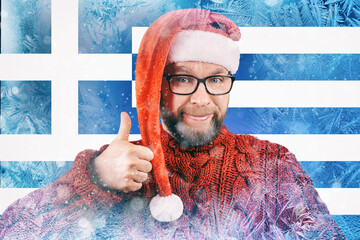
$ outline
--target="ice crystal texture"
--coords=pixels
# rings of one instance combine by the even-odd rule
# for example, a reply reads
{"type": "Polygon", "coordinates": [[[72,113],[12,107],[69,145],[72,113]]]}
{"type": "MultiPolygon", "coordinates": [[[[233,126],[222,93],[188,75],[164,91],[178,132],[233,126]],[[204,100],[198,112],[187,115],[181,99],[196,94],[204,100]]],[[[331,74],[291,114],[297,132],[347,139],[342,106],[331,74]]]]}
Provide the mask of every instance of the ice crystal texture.
{"type": "Polygon", "coordinates": [[[50,0],[2,0],[1,3],[1,47],[1,53],[51,53],[51,15],[50,0]]]}
{"type": "Polygon", "coordinates": [[[1,134],[51,134],[51,81],[1,81],[1,134]]]}

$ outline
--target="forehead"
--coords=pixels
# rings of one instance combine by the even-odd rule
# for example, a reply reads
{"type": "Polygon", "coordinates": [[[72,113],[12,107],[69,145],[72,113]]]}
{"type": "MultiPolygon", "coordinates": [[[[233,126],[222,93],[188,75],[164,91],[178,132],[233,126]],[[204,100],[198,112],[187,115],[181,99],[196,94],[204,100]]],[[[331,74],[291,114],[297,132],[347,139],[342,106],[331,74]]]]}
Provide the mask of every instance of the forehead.
{"type": "Polygon", "coordinates": [[[185,73],[189,74],[194,73],[207,73],[212,75],[215,74],[224,74],[228,73],[228,70],[222,66],[217,64],[202,62],[178,62],[167,65],[165,68],[165,72],[166,72],[170,74],[181,73],[185,73]]]}

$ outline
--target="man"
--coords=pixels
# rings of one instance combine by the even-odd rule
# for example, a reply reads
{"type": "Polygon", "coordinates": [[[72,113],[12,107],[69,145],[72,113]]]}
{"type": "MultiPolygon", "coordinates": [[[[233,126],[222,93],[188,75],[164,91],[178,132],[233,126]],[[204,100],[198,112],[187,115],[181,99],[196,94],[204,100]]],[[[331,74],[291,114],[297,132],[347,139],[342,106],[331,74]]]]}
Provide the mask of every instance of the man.
{"type": "Polygon", "coordinates": [[[310,180],[293,155],[285,147],[247,135],[237,135],[229,132],[222,124],[229,102],[229,95],[234,79],[233,74],[238,69],[239,53],[237,42],[240,38],[240,31],[234,23],[225,17],[205,10],[187,9],[165,14],[151,25],[144,36],[139,51],[136,69],[136,83],[137,105],[142,141],[128,142],[131,125],[130,117],[122,112],[119,132],[112,144],[103,146],[99,151],[86,150],[78,154],[71,170],[48,187],[38,190],[19,200],[9,207],[0,220],[0,238],[43,238],[47,239],[104,238],[214,239],[222,238],[249,239],[344,239],[343,235],[330,215],[325,204],[320,199],[310,180]],[[162,121],[160,126],[159,115],[162,121]]]}

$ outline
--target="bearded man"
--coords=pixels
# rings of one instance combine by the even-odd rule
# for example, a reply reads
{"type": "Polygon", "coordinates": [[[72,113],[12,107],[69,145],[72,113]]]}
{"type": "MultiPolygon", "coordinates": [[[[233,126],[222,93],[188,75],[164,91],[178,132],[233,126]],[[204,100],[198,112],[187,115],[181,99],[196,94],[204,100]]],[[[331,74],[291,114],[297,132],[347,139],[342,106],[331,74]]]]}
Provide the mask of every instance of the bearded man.
{"type": "Polygon", "coordinates": [[[282,146],[247,135],[232,134],[222,124],[227,112],[229,97],[239,63],[240,54],[238,44],[241,36],[239,28],[230,20],[222,15],[199,9],[187,9],[167,13],[154,22],[147,30],[140,46],[136,68],[136,87],[137,107],[142,141],[128,142],[131,125],[130,117],[122,112],[119,132],[112,144],[103,146],[99,151],[86,150],[78,154],[71,170],[49,186],[34,192],[10,206],[0,220],[0,238],[20,237],[53,239],[84,238],[131,238],[140,239],[147,238],[216,239],[220,238],[251,239],[344,239],[344,235],[331,217],[325,204],[319,197],[309,177],[303,170],[292,153],[282,146]]]}

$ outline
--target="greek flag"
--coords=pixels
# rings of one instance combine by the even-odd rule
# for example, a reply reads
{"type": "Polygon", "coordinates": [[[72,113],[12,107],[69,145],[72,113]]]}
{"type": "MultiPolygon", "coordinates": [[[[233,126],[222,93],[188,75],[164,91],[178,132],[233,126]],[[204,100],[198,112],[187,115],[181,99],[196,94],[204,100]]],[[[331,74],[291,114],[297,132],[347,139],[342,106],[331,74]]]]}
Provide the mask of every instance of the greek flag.
{"type": "Polygon", "coordinates": [[[134,89],[134,74],[138,47],[145,30],[153,21],[166,12],[186,8],[202,8],[223,14],[233,20],[240,28],[242,35],[240,42],[241,56],[239,68],[231,95],[229,109],[224,123],[232,133],[256,135],[259,139],[267,139],[285,146],[294,153],[304,169],[312,179],[315,187],[326,204],[335,220],[348,239],[360,239],[360,155],[358,150],[360,139],[360,3],[356,0],[198,0],[194,1],[176,0],[162,0],[152,1],[142,0],[108,1],[90,0],[52,1],[47,0],[1,0],[0,45],[0,80],[1,90],[0,113],[0,215],[15,200],[38,188],[48,185],[69,170],[77,153],[86,148],[98,149],[113,139],[118,130],[120,112],[127,111],[132,119],[131,141],[140,139],[137,117],[134,89]]]}

